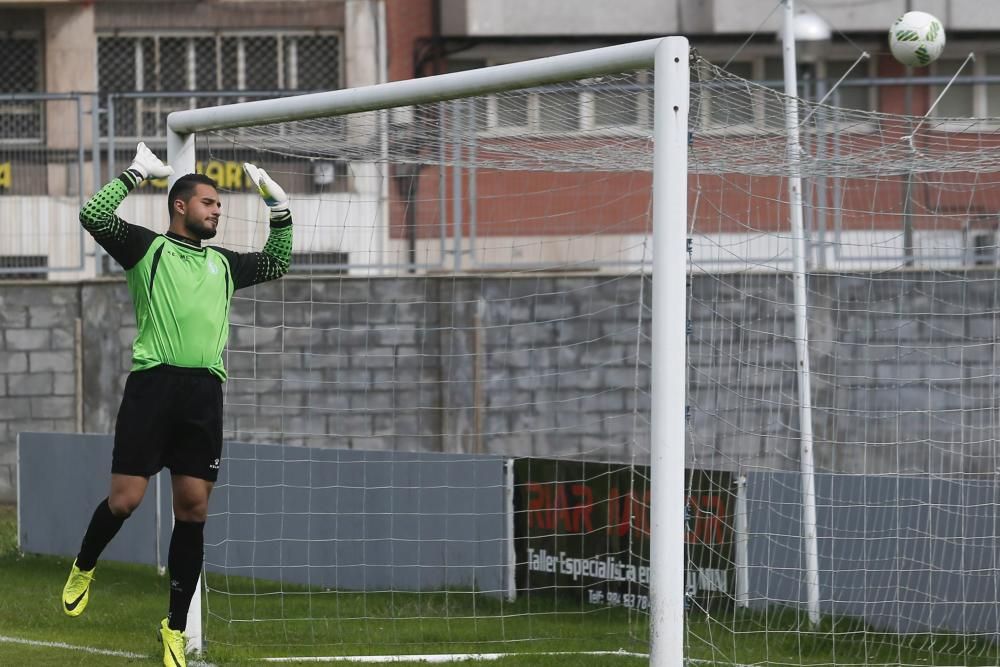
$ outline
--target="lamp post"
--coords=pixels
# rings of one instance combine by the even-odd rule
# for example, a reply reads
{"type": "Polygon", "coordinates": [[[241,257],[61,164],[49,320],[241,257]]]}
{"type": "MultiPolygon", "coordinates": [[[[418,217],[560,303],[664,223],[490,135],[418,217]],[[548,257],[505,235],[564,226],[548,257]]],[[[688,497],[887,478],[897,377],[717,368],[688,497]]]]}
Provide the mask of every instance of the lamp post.
{"type": "Polygon", "coordinates": [[[800,461],[802,496],[802,530],[807,610],[809,621],[815,627],[819,622],[819,589],[818,556],[810,366],[808,346],[806,243],[803,219],[803,202],[798,104],[796,43],[801,34],[804,42],[813,45],[830,40],[830,30],[820,18],[807,13],[796,14],[793,0],[784,0],[784,18],[782,31],[784,78],[786,101],[786,153],[791,172],[788,180],[790,229],[793,255],[793,280],[796,364],[798,384],[800,439],[800,461]]]}

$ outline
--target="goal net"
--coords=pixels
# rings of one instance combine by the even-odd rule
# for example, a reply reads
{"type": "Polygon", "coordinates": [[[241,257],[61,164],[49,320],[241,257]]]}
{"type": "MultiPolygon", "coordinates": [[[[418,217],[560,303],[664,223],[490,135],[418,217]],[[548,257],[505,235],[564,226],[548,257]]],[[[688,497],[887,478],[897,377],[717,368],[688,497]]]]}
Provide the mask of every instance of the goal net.
{"type": "MultiPolygon", "coordinates": [[[[595,665],[653,653],[662,636],[681,636],[689,664],[996,664],[999,586],[997,571],[997,210],[994,126],[989,121],[909,118],[794,101],[693,57],[687,147],[686,305],[658,314],[659,322],[686,323],[687,338],[654,368],[686,380],[686,438],[653,438],[657,409],[652,396],[654,76],[650,67],[622,68],[532,87],[416,103],[299,121],[271,121],[197,133],[196,154],[204,169],[255,161],[291,191],[295,226],[294,270],[285,279],[241,292],[234,298],[226,396],[227,456],[208,526],[203,617],[205,646],[212,656],[487,656],[513,652],[594,654],[595,665]],[[683,618],[658,619],[650,589],[655,563],[657,452],[684,450],[683,476],[661,494],[684,506],[682,578],[659,599],[684,602],[683,618]],[[802,151],[790,150],[786,120],[794,107],[802,151]],[[788,222],[800,210],[803,235],[788,222]],[[790,192],[801,179],[801,202],[790,192]]],[[[218,241],[232,248],[259,248],[267,231],[262,208],[237,175],[223,180],[228,217],[218,241]]]]}
{"type": "MultiPolygon", "coordinates": [[[[719,664],[993,664],[997,661],[998,535],[997,229],[998,191],[996,120],[908,117],[789,101],[777,91],[735,77],[701,60],[692,73],[689,228],[691,235],[687,467],[735,471],[733,580],[699,574],[691,584],[712,592],[731,584],[732,605],[688,614],[686,655],[719,664]],[[794,275],[798,236],[789,223],[797,203],[788,186],[800,177],[805,274],[794,275]],[[795,109],[801,152],[790,150],[789,111],[795,109]],[[805,359],[795,348],[805,342],[805,359]]],[[[882,88],[864,108],[888,104],[901,89],[882,88]]]]}
{"type": "Polygon", "coordinates": [[[307,119],[197,132],[193,164],[221,182],[225,218],[215,242],[234,249],[258,249],[264,243],[266,211],[234,166],[247,161],[262,167],[291,194],[294,225],[293,267],[284,279],[238,292],[233,299],[225,394],[226,456],[207,525],[201,629],[208,657],[434,656],[443,660],[506,653],[590,653],[598,663],[649,653],[650,579],[650,442],[653,96],[652,47],[641,66],[613,69],[607,63],[531,87],[447,99],[307,119]]]}

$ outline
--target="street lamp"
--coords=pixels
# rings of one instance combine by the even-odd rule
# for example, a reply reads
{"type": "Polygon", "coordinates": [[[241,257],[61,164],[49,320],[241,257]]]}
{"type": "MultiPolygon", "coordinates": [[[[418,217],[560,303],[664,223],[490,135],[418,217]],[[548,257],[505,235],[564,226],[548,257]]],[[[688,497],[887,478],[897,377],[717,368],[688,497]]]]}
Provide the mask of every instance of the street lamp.
{"type": "Polygon", "coordinates": [[[813,628],[819,624],[819,580],[816,502],[814,468],[811,381],[808,347],[806,240],[803,222],[803,211],[797,80],[796,44],[799,34],[814,37],[803,44],[821,44],[830,38],[830,29],[818,17],[808,18],[794,11],[794,0],[784,0],[784,16],[782,33],[786,112],[785,117],[787,156],[791,173],[788,179],[790,227],[793,259],[793,284],[795,327],[795,342],[798,383],[802,504],[803,553],[805,562],[805,588],[808,618],[813,628]]]}

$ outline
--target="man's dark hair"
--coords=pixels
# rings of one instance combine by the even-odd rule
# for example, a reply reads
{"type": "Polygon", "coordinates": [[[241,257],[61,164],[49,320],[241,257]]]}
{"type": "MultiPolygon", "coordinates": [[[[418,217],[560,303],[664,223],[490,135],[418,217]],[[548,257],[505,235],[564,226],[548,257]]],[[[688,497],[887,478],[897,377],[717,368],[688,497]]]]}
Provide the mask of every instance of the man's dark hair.
{"type": "Polygon", "coordinates": [[[201,184],[208,185],[218,190],[217,182],[213,179],[203,174],[192,173],[184,175],[177,180],[170,189],[168,195],[168,208],[171,219],[174,212],[173,203],[178,200],[186,202],[194,195],[197,185],[201,184]]]}

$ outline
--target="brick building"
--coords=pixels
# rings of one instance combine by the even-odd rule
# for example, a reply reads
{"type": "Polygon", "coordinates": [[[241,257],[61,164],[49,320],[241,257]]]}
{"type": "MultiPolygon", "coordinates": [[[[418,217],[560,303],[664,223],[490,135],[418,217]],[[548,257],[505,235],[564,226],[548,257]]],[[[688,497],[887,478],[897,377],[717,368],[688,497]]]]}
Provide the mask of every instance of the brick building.
{"type": "MultiPolygon", "coordinates": [[[[0,0],[0,54],[9,66],[0,77],[0,93],[9,95],[0,109],[0,216],[9,219],[45,218],[43,227],[9,233],[0,254],[0,274],[72,279],[110,270],[76,226],[75,212],[81,198],[126,165],[137,139],[165,152],[165,122],[170,111],[255,98],[358,86],[523,60],[668,34],[686,34],[701,55],[740,77],[781,85],[780,14],[770,0],[635,1],[626,13],[600,0],[553,2],[458,0],[179,0],[136,3],[105,0],[91,2],[0,0]]],[[[921,76],[953,74],[969,50],[978,56],[934,112],[938,116],[981,117],[1000,114],[1000,56],[990,38],[1000,27],[1000,15],[981,3],[952,0],[888,0],[871,4],[834,3],[816,9],[835,31],[819,51],[800,48],[800,95],[815,100],[850,68],[863,49],[874,56],[853,69],[830,101],[846,108],[922,115],[942,86],[920,84],[921,76]],[[898,85],[905,70],[886,53],[885,28],[910,6],[937,14],[950,32],[947,54],[927,71],[917,71],[911,86],[898,85]]],[[[561,216],[562,206],[549,193],[562,191],[569,202],[582,194],[566,191],[557,176],[533,186],[514,211],[495,205],[506,186],[503,175],[479,173],[476,230],[446,210],[417,209],[416,233],[406,225],[405,186],[362,193],[363,197],[392,201],[384,242],[404,246],[424,238],[429,253],[441,235],[453,237],[456,224],[464,235],[508,237],[537,234],[568,237],[616,226],[618,233],[642,232],[641,202],[628,202],[620,220],[609,222],[607,210],[588,217],[561,216]]],[[[558,119],[527,99],[507,107],[491,102],[487,132],[522,132],[551,136],[580,130],[585,115],[566,106],[558,119]]],[[[362,181],[347,176],[357,165],[336,160],[287,168],[292,179],[291,189],[312,193],[324,182],[343,193],[362,181]]],[[[206,158],[201,168],[234,193],[245,191],[236,154],[227,159],[206,158]]],[[[353,257],[369,250],[349,241],[321,237],[311,251],[318,258],[350,265],[353,257]]],[[[649,125],[649,104],[634,109],[599,122],[649,125]]],[[[418,199],[430,199],[442,175],[429,171],[417,176],[418,199]]],[[[156,197],[135,198],[135,219],[158,218],[156,197]]],[[[720,119],[707,112],[691,129],[709,129],[720,119]]],[[[778,208],[764,226],[780,225],[783,216],[778,208]]],[[[630,187],[628,178],[607,189],[630,187]]],[[[776,187],[763,182],[762,193],[776,187]]],[[[880,196],[897,197],[884,188],[880,196]]]]}

